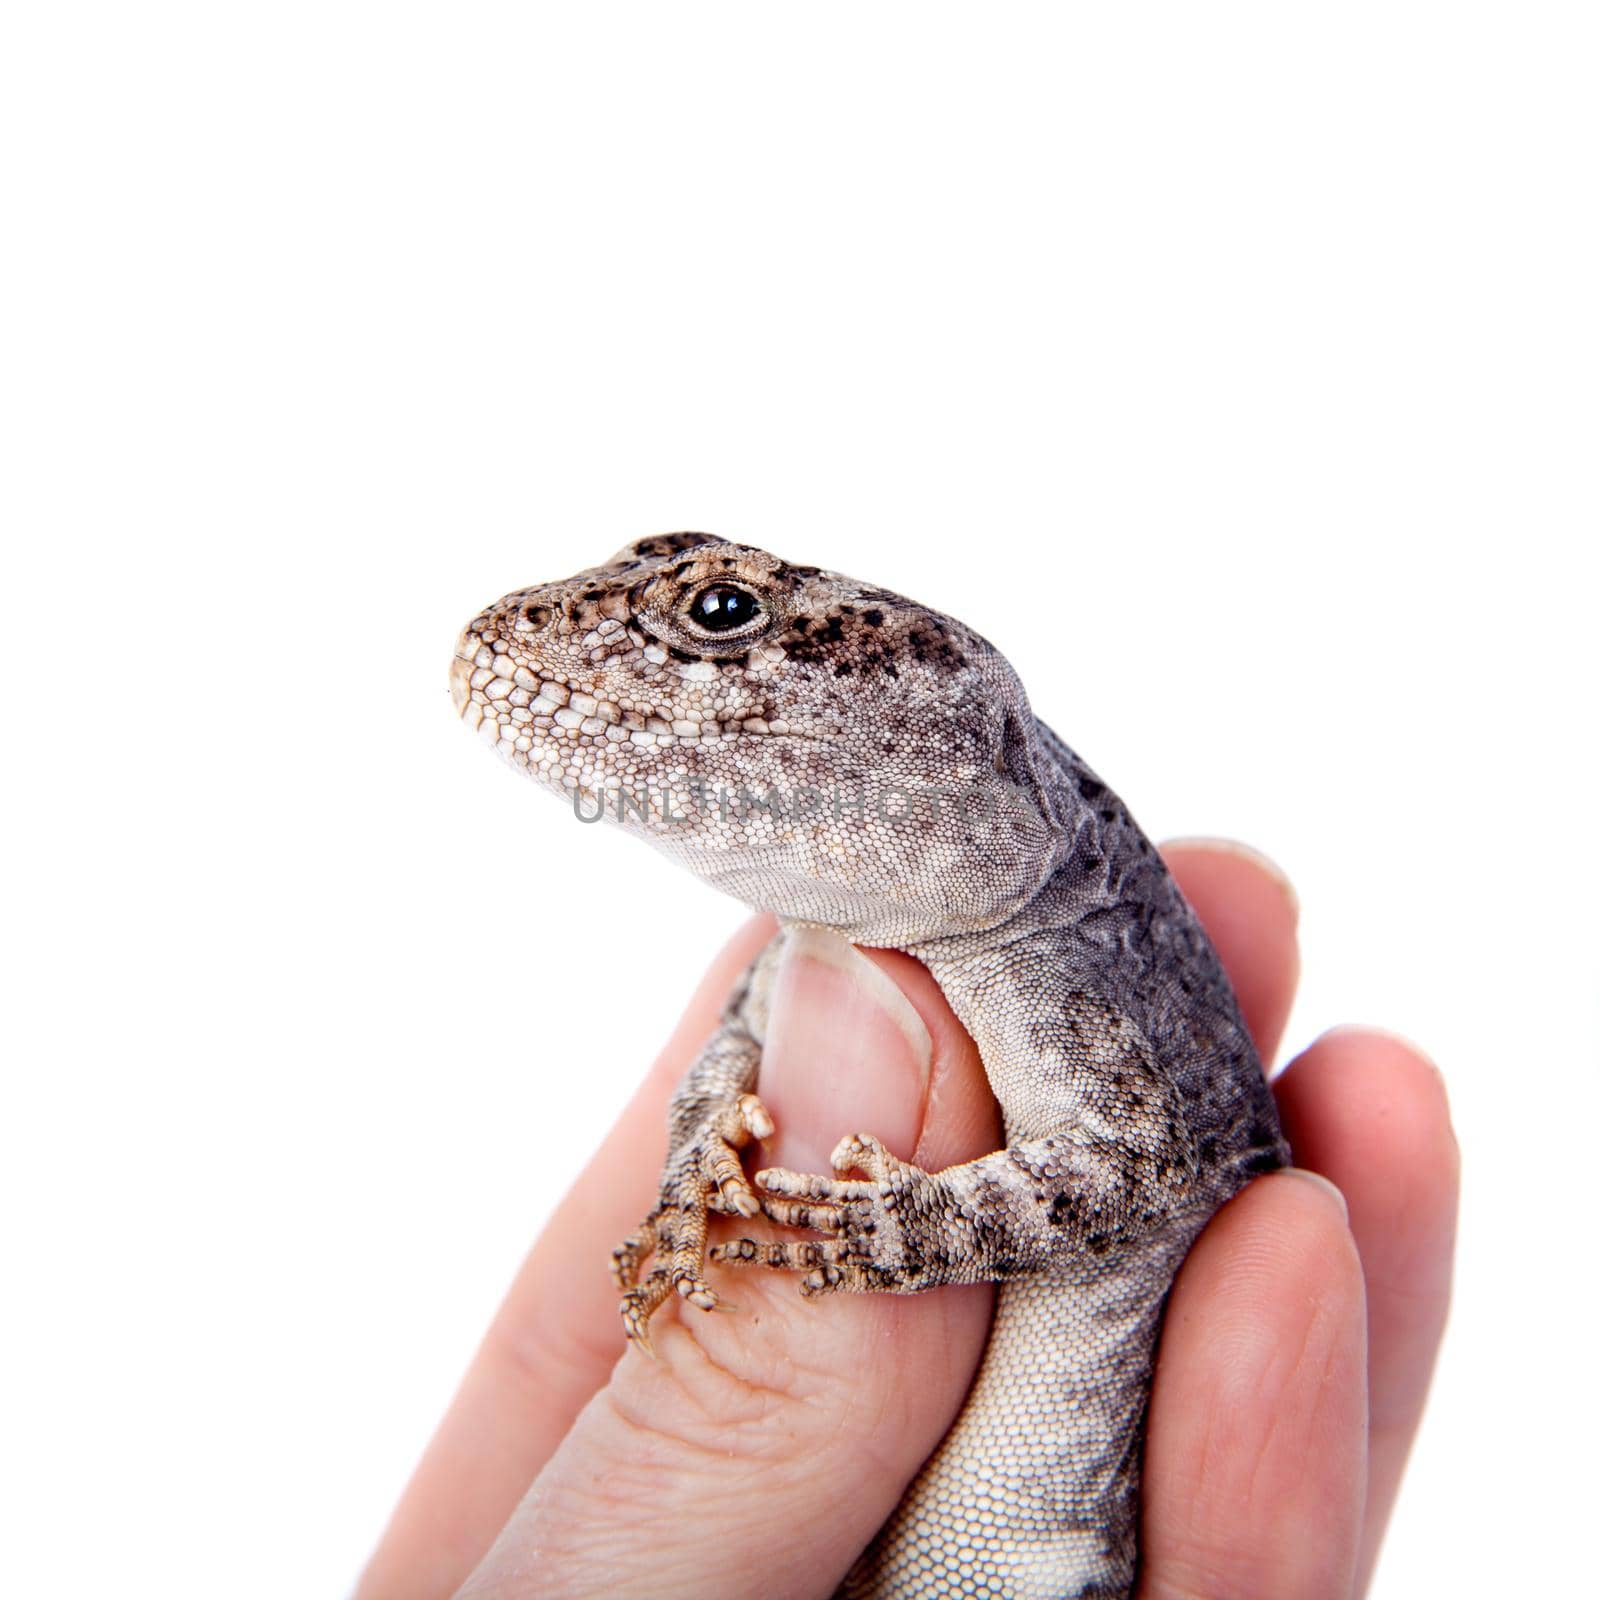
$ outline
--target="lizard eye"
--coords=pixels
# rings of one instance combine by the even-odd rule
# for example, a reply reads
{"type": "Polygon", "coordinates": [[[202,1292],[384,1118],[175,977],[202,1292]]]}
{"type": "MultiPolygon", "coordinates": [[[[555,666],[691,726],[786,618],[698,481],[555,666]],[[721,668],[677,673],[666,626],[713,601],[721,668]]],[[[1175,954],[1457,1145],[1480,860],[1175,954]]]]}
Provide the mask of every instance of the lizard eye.
{"type": "Polygon", "coordinates": [[[711,633],[725,633],[746,627],[760,616],[762,608],[758,599],[746,589],[726,584],[717,584],[703,589],[693,598],[688,609],[689,619],[701,628],[711,633]]]}

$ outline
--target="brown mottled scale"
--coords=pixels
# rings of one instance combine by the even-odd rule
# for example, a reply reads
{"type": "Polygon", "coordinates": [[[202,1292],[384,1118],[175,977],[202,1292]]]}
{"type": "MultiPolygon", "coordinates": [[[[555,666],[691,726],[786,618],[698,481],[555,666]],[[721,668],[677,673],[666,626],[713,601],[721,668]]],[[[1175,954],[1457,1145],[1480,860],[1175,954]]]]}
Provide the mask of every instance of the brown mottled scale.
{"type": "Polygon", "coordinates": [[[1033,713],[1012,668],[992,645],[961,623],[888,591],[701,533],[649,537],[574,578],[512,593],[475,618],[458,642],[451,682],[460,714],[507,758],[586,815],[622,823],[738,899],[792,922],[828,925],[856,943],[905,949],[925,963],[977,1043],[1005,1121],[1006,1148],[942,1173],[917,1170],[869,1140],[845,1141],[833,1175],[743,1174],[741,1150],[772,1130],[757,1095],[766,988],[777,946],[760,956],[675,1096],[658,1204],[613,1259],[629,1336],[647,1341],[650,1316],[673,1294],[709,1310],[719,1274],[749,1264],[799,1271],[804,1292],[917,1292],[943,1284],[994,1281],[1002,1286],[984,1364],[961,1416],[843,1586],[845,1596],[1124,1596],[1137,1566],[1138,1475],[1155,1340],[1171,1278],[1205,1220],[1254,1175],[1287,1159],[1269,1093],[1220,963],[1155,851],[1119,801],[1033,713]],[[778,1251],[737,1240],[706,1249],[711,1212],[766,1216],[808,1244],[778,1251]]]}

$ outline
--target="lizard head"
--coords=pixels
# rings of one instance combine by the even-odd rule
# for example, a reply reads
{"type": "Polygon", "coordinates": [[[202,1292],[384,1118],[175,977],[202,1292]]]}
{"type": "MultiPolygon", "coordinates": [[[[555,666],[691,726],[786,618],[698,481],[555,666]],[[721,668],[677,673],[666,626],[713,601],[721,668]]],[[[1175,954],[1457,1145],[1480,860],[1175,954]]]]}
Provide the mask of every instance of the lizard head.
{"type": "Polygon", "coordinates": [[[861,942],[913,939],[925,930],[989,925],[1027,899],[1049,871],[1054,827],[1035,772],[1033,724],[1021,686],[1003,656],[965,625],[887,591],[702,533],[646,537],[571,579],[512,592],[481,612],[462,632],[451,668],[452,693],[459,714],[516,767],[566,798],[582,821],[605,819],[646,837],[707,879],[753,905],[841,928],[861,942]]]}

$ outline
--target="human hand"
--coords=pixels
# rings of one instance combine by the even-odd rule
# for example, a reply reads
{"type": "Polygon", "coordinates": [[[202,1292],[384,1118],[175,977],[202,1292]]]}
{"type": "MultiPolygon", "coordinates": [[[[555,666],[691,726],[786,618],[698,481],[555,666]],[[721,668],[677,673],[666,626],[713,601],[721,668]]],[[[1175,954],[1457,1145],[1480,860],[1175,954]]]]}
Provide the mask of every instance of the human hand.
{"type": "MultiPolygon", "coordinates": [[[[626,1352],[605,1262],[650,1203],[664,1151],[666,1097],[715,1023],[724,993],[773,928],[758,918],[719,956],[653,1071],[532,1250],[405,1493],[359,1587],[358,1600],[548,1595],[828,1597],[956,1415],[983,1349],[992,1291],[983,1288],[803,1301],[787,1276],[743,1275],[723,1286],[737,1308],[728,1315],[665,1307],[651,1326],[657,1360],[626,1352]]],[[[1344,1028],[1319,1038],[1274,1084],[1295,1159],[1338,1187],[1297,1172],[1261,1177],[1213,1219],[1184,1263],[1168,1307],[1152,1398],[1145,1461],[1141,1596],[1340,1597],[1364,1590],[1421,1410],[1447,1307],[1458,1161],[1440,1077],[1413,1048],[1384,1033],[1344,1028]]],[[[870,1126],[894,1149],[934,1171],[999,1147],[1000,1127],[976,1052],[926,971],[905,955],[878,951],[846,967],[805,956],[789,962],[777,986],[760,1087],[779,1129],[759,1161],[819,1171],[840,1133],[870,1126]]],[[[1183,843],[1163,852],[1226,962],[1263,1059],[1270,1059],[1288,1014],[1298,968],[1293,895],[1254,855],[1219,844],[1183,843]]]]}

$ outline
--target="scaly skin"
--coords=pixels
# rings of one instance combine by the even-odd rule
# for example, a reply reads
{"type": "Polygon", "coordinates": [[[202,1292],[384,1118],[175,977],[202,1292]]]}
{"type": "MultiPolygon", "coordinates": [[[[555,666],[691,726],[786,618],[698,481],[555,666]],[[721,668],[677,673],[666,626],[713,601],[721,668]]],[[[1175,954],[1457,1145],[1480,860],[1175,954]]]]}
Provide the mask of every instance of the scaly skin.
{"type": "Polygon", "coordinates": [[[907,1165],[862,1131],[842,1139],[831,1175],[743,1171],[741,1150],[773,1131],[757,1093],[767,994],[781,939],[756,960],[675,1099],[658,1205],[613,1257],[629,1337],[647,1343],[650,1316],[673,1294],[707,1310],[718,1302],[707,1262],[798,1272],[802,1293],[913,1291],[988,1280],[1002,1285],[984,1365],[962,1415],[843,1586],[848,1597],[1128,1595],[1137,1567],[1138,1476],[1146,1405],[1162,1305],[1184,1253],[1209,1216],[1255,1174],[1287,1160],[1271,1099],[1218,960],[1158,856],[1119,801],[1034,715],[1005,658],[964,625],[884,590],[698,533],[645,539],[576,578],[511,594],[475,618],[459,640],[451,680],[458,710],[510,760],[589,817],[618,821],[749,905],[920,958],[976,1041],[1005,1120],[1007,1148],[936,1174],[907,1165]],[[713,1212],[769,1219],[792,1238],[706,1240],[713,1212]]]}

